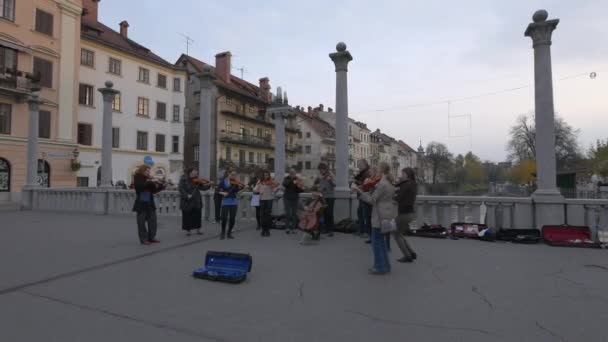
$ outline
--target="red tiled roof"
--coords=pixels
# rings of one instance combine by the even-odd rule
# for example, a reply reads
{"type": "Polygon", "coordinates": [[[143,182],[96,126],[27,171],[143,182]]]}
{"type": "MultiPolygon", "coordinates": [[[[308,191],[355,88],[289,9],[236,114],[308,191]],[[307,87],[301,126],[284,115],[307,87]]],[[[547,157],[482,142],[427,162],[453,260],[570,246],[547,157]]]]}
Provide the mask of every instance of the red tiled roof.
{"type": "MultiPolygon", "coordinates": [[[[230,84],[216,75],[217,76],[215,82],[217,86],[224,88],[237,93],[254,99],[265,104],[271,103],[261,95],[261,90],[259,87],[232,75],[230,77],[230,84]]],[[[182,54],[176,63],[178,66],[185,61],[190,63],[198,72],[203,72],[206,66],[210,68],[212,73],[216,73],[215,67],[214,67],[195,58],[184,54],[182,54]]]]}
{"type": "Polygon", "coordinates": [[[299,111],[298,114],[301,117],[307,122],[308,122],[315,132],[325,139],[331,138],[331,139],[335,138],[335,129],[327,122],[318,117],[318,116],[301,111],[299,111]]]}
{"type": "Polygon", "coordinates": [[[130,39],[124,37],[119,33],[99,22],[83,17],[81,23],[81,37],[107,46],[113,48],[121,50],[124,52],[132,55],[169,68],[175,69],[176,67],[171,63],[165,60],[152,52],[147,48],[130,39]]]}
{"type": "Polygon", "coordinates": [[[412,152],[417,152],[407,144],[401,140],[398,140],[400,147],[407,151],[412,152]]]}

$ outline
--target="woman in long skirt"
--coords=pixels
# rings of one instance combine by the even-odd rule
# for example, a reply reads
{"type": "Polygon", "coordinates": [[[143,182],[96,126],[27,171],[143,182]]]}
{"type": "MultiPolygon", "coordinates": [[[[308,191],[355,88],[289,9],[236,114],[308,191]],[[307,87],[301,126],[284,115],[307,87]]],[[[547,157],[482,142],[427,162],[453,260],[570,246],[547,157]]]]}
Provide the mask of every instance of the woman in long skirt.
{"type": "Polygon", "coordinates": [[[180,180],[178,187],[181,197],[180,204],[180,208],[182,212],[182,230],[186,231],[187,236],[191,236],[191,231],[196,229],[198,235],[202,235],[201,229],[202,225],[202,207],[203,209],[202,197],[200,191],[208,190],[211,184],[208,180],[200,179],[198,176],[198,170],[190,166],[180,180]]]}

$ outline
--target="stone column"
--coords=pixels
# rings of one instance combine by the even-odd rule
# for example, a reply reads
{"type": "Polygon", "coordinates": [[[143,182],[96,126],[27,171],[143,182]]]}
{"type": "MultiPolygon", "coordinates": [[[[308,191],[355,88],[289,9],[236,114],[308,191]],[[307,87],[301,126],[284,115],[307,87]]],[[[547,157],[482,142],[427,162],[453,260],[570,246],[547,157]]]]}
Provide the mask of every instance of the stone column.
{"type": "Polygon", "coordinates": [[[39,106],[43,101],[39,98],[39,94],[37,92],[33,92],[28,100],[29,112],[29,129],[28,134],[27,157],[27,179],[26,186],[31,188],[39,185],[37,181],[38,175],[38,165],[39,121],[39,106]]]}
{"type": "Polygon", "coordinates": [[[101,178],[100,187],[104,188],[108,188],[112,187],[112,115],[113,117],[112,103],[118,91],[114,90],[112,81],[105,81],[105,88],[101,88],[97,90],[103,95],[103,113],[102,136],[101,178]]]}
{"type": "Polygon", "coordinates": [[[341,192],[348,192],[349,158],[348,133],[348,103],[347,80],[348,63],[353,59],[349,51],[346,50],[346,44],[341,42],[336,45],[336,52],[329,55],[335,65],[336,77],[336,113],[335,111],[336,120],[336,191],[341,192]]]}
{"type": "Polygon", "coordinates": [[[533,40],[534,55],[535,97],[536,156],[537,178],[537,189],[532,196],[536,215],[536,228],[541,229],[544,225],[565,223],[564,200],[559,191],[556,184],[555,122],[554,115],[551,51],[550,49],[552,33],[559,23],[558,19],[547,20],[548,14],[546,10],[537,10],[533,16],[533,23],[529,24],[525,32],[525,36],[529,37],[533,40]]]}
{"type": "Polygon", "coordinates": [[[559,19],[547,20],[548,14],[546,10],[539,10],[533,14],[533,23],[530,24],[524,34],[533,40],[534,56],[535,90],[535,110],[536,144],[537,191],[533,195],[540,196],[559,196],[560,193],[556,185],[555,127],[552,78],[551,45],[552,33],[559,23],[559,19]]]}
{"type": "Polygon", "coordinates": [[[211,171],[212,143],[212,121],[213,97],[212,92],[214,76],[209,67],[206,67],[202,73],[198,75],[200,83],[200,97],[199,120],[199,173],[202,178],[209,179],[212,173],[211,171]]]}

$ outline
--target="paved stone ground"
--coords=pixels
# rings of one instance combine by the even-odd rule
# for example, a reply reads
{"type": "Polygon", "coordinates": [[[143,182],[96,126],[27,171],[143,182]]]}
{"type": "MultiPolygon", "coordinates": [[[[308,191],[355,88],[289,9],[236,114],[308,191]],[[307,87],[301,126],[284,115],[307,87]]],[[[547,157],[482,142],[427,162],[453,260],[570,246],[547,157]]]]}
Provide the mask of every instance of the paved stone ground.
{"type": "MultiPolygon", "coordinates": [[[[249,223],[243,223],[235,241],[217,240],[218,225],[208,224],[203,237],[185,237],[179,229],[179,218],[161,218],[159,231],[160,245],[147,247],[137,244],[134,218],[0,211],[0,341],[337,341],[608,341],[608,251],[519,245],[462,240],[411,239],[421,258],[414,264],[393,264],[393,273],[388,276],[369,276],[366,271],[371,262],[371,252],[359,237],[344,235],[324,239],[319,246],[299,246],[295,237],[276,232],[268,239],[261,239],[249,223]],[[255,262],[249,279],[245,284],[231,285],[192,279],[191,270],[201,265],[207,250],[225,250],[251,253],[255,262]]],[[[394,250],[392,259],[399,257],[394,250]]]]}

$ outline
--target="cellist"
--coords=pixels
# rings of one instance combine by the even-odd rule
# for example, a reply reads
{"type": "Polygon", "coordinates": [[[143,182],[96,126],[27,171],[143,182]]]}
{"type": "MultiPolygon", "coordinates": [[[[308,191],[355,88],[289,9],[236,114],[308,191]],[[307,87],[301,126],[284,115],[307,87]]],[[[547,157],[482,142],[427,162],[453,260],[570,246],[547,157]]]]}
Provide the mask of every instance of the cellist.
{"type": "Polygon", "coordinates": [[[275,193],[279,188],[279,184],[272,179],[270,172],[264,171],[261,179],[256,186],[254,191],[260,193],[260,207],[261,215],[262,231],[261,236],[266,237],[270,236],[270,231],[272,224],[272,210],[273,202],[275,198],[275,193]]]}

